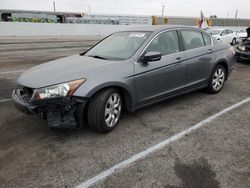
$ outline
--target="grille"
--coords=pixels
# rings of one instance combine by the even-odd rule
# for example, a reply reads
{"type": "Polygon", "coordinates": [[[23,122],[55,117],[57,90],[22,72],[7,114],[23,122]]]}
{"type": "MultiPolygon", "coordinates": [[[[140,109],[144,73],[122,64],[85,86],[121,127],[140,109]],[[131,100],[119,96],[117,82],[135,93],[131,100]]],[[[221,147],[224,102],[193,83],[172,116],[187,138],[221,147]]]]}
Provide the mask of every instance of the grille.
{"type": "Polygon", "coordinates": [[[33,100],[29,102],[32,104],[38,106],[63,106],[71,104],[74,104],[74,101],[73,101],[68,98],[59,97],[57,98],[48,99],[38,100],[33,100]]]}

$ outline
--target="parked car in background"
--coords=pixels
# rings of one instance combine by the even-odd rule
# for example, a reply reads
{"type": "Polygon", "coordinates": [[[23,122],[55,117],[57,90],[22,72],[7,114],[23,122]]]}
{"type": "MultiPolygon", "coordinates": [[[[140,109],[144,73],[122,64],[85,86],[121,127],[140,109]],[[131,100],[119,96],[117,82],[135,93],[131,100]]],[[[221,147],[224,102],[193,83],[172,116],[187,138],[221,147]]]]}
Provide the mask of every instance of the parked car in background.
{"type": "Polygon", "coordinates": [[[235,32],[231,29],[214,28],[210,29],[207,31],[213,36],[219,41],[220,41],[234,45],[237,43],[237,36],[235,32]]]}
{"type": "Polygon", "coordinates": [[[238,47],[236,49],[236,59],[239,61],[245,61],[250,62],[250,27],[246,29],[247,37],[243,39],[242,40],[242,41],[238,47]]]}
{"type": "Polygon", "coordinates": [[[241,29],[243,28],[239,29],[235,29],[235,32],[237,36],[237,42],[240,42],[238,43],[243,42],[241,41],[247,37],[247,34],[246,29],[241,29]]]}
{"type": "Polygon", "coordinates": [[[86,52],[68,57],[52,61],[35,67],[25,72],[19,77],[18,82],[21,88],[13,90],[12,97],[14,103],[19,110],[26,113],[33,114],[41,113],[46,114],[49,127],[75,127],[86,124],[93,130],[104,133],[112,131],[118,124],[123,110],[134,111],[161,101],[186,93],[205,88],[212,94],[218,93],[223,87],[225,82],[228,78],[235,64],[235,59],[234,48],[228,44],[219,42],[212,37],[206,32],[196,28],[186,27],[169,26],[167,27],[142,27],[112,34],[86,52]]]}

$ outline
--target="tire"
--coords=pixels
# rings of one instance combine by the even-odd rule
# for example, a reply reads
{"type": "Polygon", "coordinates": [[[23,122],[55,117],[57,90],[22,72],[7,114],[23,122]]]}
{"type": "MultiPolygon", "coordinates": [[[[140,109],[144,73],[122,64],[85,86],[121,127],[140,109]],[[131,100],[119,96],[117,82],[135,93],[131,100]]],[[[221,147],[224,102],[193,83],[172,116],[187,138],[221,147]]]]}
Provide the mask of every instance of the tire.
{"type": "Polygon", "coordinates": [[[117,126],[119,122],[121,116],[122,108],[122,99],[120,94],[118,90],[112,88],[110,89],[104,90],[98,93],[90,100],[87,113],[87,118],[89,127],[93,130],[102,133],[107,133],[115,129],[117,126]]]}
{"type": "Polygon", "coordinates": [[[208,85],[207,89],[209,93],[215,94],[219,92],[220,92],[223,87],[226,80],[226,78],[227,74],[225,69],[224,66],[223,66],[219,64],[219,65],[216,66],[213,71],[209,81],[209,85],[208,85]]]}
{"type": "Polygon", "coordinates": [[[233,38],[232,43],[230,44],[235,45],[236,43],[236,38],[233,38]]]}

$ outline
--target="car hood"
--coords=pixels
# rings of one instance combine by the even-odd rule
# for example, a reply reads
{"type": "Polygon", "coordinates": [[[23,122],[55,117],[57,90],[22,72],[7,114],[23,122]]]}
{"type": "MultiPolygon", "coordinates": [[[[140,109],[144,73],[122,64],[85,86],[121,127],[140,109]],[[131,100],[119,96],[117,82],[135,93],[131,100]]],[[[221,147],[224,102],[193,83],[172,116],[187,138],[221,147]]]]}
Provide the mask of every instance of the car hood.
{"type": "Polygon", "coordinates": [[[83,78],[93,72],[93,69],[101,69],[104,65],[106,70],[107,65],[112,65],[116,61],[110,61],[98,59],[91,57],[84,56],[78,55],[74,55],[68,57],[59,59],[42,64],[34,67],[25,72],[19,77],[18,81],[20,85],[32,88],[40,88],[49,86],[70,81],[83,78]]]}

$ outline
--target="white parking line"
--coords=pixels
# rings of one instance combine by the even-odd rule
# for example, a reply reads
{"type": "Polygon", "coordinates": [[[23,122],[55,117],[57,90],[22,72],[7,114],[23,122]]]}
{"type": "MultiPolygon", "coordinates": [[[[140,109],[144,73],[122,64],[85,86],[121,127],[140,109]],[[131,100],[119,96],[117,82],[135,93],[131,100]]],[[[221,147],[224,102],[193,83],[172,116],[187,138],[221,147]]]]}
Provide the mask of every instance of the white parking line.
{"type": "Polygon", "coordinates": [[[187,134],[191,133],[197,129],[213,121],[220,116],[239,107],[244,104],[250,102],[250,97],[248,97],[248,98],[237,103],[223,110],[208,118],[189,128],[165,140],[141,152],[117,164],[86,181],[77,186],[76,188],[84,188],[92,186],[98,182],[101,181],[115,173],[127,167],[133,163],[148,156],[149,155],[163,148],[173,142],[178,140],[182,138],[187,134]]]}
{"type": "Polygon", "coordinates": [[[11,101],[11,99],[2,99],[1,101],[0,99],[0,103],[11,101]]]}
{"type": "Polygon", "coordinates": [[[27,70],[16,70],[14,71],[6,71],[0,72],[0,74],[10,74],[17,73],[21,73],[27,70]]]}

